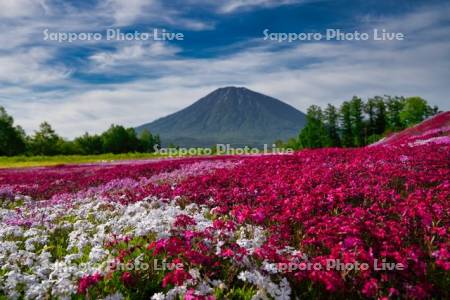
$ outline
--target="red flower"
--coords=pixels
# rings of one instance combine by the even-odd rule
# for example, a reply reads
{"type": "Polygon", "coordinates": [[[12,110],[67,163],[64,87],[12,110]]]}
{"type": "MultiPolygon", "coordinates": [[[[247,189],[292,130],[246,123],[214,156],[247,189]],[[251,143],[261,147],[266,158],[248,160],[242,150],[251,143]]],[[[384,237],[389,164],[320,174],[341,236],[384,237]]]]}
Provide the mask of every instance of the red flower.
{"type": "Polygon", "coordinates": [[[234,253],[230,248],[228,248],[226,249],[221,252],[221,256],[226,257],[228,258],[233,257],[234,253]]]}
{"type": "Polygon", "coordinates": [[[93,285],[94,285],[102,279],[102,277],[99,273],[95,273],[92,275],[86,275],[81,278],[78,285],[78,289],[77,290],[79,294],[86,294],[87,290],[93,285]]]}
{"type": "Polygon", "coordinates": [[[191,217],[186,215],[178,215],[174,223],[174,226],[177,227],[185,228],[189,226],[196,225],[196,224],[195,220],[191,217]]]}
{"type": "Polygon", "coordinates": [[[165,287],[169,284],[177,286],[182,285],[186,280],[191,279],[191,275],[187,272],[182,269],[176,269],[173,271],[168,273],[163,279],[162,286],[165,287]]]}
{"type": "Polygon", "coordinates": [[[124,283],[125,286],[132,286],[134,282],[134,280],[132,274],[129,272],[125,272],[121,275],[121,279],[122,283],[124,283]]]}
{"type": "Polygon", "coordinates": [[[364,295],[371,298],[375,296],[377,294],[378,290],[378,283],[376,279],[372,278],[364,284],[362,291],[363,295],[364,295]]]}

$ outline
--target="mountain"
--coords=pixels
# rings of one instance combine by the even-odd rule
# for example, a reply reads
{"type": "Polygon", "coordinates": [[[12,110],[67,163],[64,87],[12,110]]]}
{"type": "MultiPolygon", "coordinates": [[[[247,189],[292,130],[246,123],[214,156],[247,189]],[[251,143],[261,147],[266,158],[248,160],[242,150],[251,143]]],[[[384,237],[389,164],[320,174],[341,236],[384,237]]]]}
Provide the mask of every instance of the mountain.
{"type": "Polygon", "coordinates": [[[218,144],[230,144],[234,147],[241,147],[246,145],[254,147],[260,147],[264,144],[272,145],[274,141],[281,139],[285,140],[298,135],[300,130],[306,123],[305,114],[291,106],[277,99],[255,92],[243,87],[224,87],[214,91],[187,107],[177,112],[147,124],[141,125],[135,129],[139,133],[146,129],[153,133],[160,134],[164,147],[171,143],[181,147],[206,147],[218,144]]]}

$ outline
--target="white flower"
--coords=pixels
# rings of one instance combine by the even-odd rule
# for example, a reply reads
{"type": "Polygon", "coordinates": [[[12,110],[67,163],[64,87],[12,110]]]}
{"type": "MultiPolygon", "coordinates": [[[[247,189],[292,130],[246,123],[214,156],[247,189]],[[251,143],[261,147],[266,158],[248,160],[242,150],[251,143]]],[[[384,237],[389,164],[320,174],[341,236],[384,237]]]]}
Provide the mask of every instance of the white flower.
{"type": "Polygon", "coordinates": [[[158,293],[154,294],[151,298],[151,300],[164,300],[166,299],[164,294],[162,293],[158,293]]]}
{"type": "Polygon", "coordinates": [[[95,246],[95,247],[91,249],[91,251],[89,255],[89,258],[92,263],[98,262],[102,260],[106,257],[107,257],[109,253],[110,252],[104,249],[99,246],[95,246]]]}
{"type": "MultiPolygon", "coordinates": [[[[277,300],[286,300],[290,299],[291,289],[289,284],[286,278],[282,279],[279,285],[271,281],[270,277],[262,275],[259,271],[244,271],[239,274],[238,279],[247,282],[251,283],[257,286],[261,291],[263,290],[267,292],[271,296],[277,300]]],[[[263,297],[264,293],[258,293],[258,297],[263,297]]]]}

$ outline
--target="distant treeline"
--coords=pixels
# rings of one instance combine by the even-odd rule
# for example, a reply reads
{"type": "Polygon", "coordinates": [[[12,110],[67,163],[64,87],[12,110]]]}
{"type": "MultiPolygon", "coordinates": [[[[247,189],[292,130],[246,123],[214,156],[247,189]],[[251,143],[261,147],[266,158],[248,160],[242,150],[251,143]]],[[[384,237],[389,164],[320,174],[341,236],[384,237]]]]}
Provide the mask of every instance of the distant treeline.
{"type": "Polygon", "coordinates": [[[44,155],[48,156],[57,155],[67,155],[78,154],[85,155],[109,153],[150,152],[154,152],[155,145],[159,146],[161,143],[159,135],[153,135],[148,131],[145,130],[138,136],[133,128],[124,128],[123,126],[113,125],[107,130],[99,135],[91,135],[87,133],[72,140],[68,140],[64,139],[57,134],[47,122],[43,122],[35,133],[30,136],[26,135],[24,130],[19,126],[14,126],[14,121],[4,108],[0,106],[0,156],[31,155],[44,155]]]}
{"type": "Polygon", "coordinates": [[[427,101],[419,97],[411,97],[407,98],[386,96],[382,97],[378,96],[369,99],[365,102],[360,98],[355,96],[349,101],[343,102],[339,108],[329,104],[323,109],[316,105],[310,106],[307,111],[307,124],[301,131],[297,138],[293,138],[285,143],[278,141],[278,145],[295,149],[310,148],[333,147],[358,147],[373,143],[390,133],[402,130],[420,122],[428,117],[438,113],[438,107],[432,107],[428,105],[427,101]]]}
{"type": "MultiPolygon", "coordinates": [[[[419,97],[412,97],[408,98],[387,96],[370,98],[365,102],[356,96],[349,101],[343,102],[339,108],[330,104],[324,109],[316,105],[310,106],[307,111],[307,124],[301,131],[298,137],[290,139],[285,143],[281,141],[276,142],[277,146],[287,147],[293,149],[331,147],[359,147],[375,142],[391,132],[395,132],[418,123],[438,112],[438,107],[432,107],[423,99],[419,97]]],[[[15,126],[13,118],[0,105],[0,156],[31,155],[70,155],[74,154],[87,155],[108,153],[155,152],[155,146],[160,147],[161,141],[159,135],[152,135],[147,129],[138,135],[133,128],[128,128],[118,125],[113,125],[102,134],[96,135],[85,134],[72,140],[67,140],[58,135],[47,122],[43,122],[37,131],[29,137],[20,126],[15,126]]]]}

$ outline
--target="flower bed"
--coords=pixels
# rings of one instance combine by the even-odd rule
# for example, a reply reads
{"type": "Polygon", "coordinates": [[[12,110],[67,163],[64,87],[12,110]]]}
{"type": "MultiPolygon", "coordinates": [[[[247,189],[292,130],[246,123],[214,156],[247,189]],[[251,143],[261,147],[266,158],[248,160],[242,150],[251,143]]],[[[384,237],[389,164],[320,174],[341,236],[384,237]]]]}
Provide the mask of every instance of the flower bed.
{"type": "Polygon", "coordinates": [[[301,151],[291,155],[197,158],[111,165],[87,165],[17,170],[0,170],[0,266],[0,297],[35,299],[50,298],[127,299],[213,299],[392,298],[449,298],[449,280],[450,146],[446,143],[419,143],[414,145],[394,146],[380,146],[358,149],[326,149],[301,151]]]}

